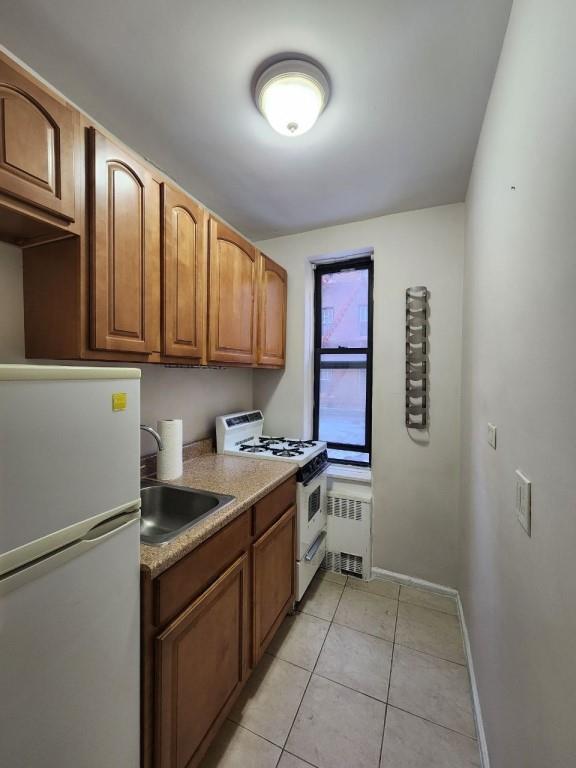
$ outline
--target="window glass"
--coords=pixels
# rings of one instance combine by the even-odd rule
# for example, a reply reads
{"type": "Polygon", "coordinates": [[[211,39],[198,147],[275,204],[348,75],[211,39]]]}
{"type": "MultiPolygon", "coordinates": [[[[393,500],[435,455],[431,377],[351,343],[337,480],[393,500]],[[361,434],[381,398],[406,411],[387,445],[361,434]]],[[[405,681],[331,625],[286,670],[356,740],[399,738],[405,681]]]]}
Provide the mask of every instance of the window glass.
{"type": "Polygon", "coordinates": [[[322,308],[322,332],[321,347],[326,348],[350,347],[357,348],[366,348],[368,343],[367,303],[369,274],[367,269],[352,269],[348,270],[322,274],[321,280],[322,308]],[[330,317],[330,322],[325,321],[325,314],[330,317]]]}
{"type": "Polygon", "coordinates": [[[320,379],[320,405],[318,439],[332,443],[344,443],[364,447],[366,438],[365,429],[366,399],[366,368],[362,369],[349,369],[327,370],[331,375],[327,382],[320,379]]]}
{"type": "Polygon", "coordinates": [[[363,453],[350,450],[339,450],[330,448],[328,451],[328,458],[332,461],[338,463],[361,463],[366,465],[370,464],[370,455],[367,453],[363,453]]]}

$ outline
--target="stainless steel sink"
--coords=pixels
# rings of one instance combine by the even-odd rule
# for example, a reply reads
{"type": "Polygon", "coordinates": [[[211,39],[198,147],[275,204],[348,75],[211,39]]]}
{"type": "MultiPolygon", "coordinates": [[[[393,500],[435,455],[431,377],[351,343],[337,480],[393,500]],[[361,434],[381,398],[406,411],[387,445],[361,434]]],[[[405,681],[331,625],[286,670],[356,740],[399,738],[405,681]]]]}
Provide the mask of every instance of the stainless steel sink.
{"type": "Polygon", "coordinates": [[[159,545],[166,543],[235,499],[231,496],[224,495],[151,481],[146,481],[141,488],[141,503],[140,540],[146,544],[159,545]]]}

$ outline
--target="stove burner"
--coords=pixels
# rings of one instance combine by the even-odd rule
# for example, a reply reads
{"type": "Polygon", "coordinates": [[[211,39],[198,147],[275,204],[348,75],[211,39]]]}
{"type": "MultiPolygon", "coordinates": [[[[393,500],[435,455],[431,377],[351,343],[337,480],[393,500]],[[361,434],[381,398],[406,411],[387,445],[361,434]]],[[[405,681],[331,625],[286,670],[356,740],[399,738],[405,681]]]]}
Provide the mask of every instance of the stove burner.
{"type": "Polygon", "coordinates": [[[267,446],[272,444],[285,442],[285,437],[263,437],[261,436],[258,438],[260,443],[267,446]]]}
{"type": "Polygon", "coordinates": [[[264,453],[268,450],[266,446],[254,445],[241,445],[239,450],[251,453],[264,453]]]}
{"type": "Polygon", "coordinates": [[[311,448],[315,447],[316,445],[315,441],[309,440],[285,440],[290,449],[311,448]]]}
{"type": "Polygon", "coordinates": [[[270,450],[274,456],[285,457],[289,458],[294,457],[299,455],[303,455],[303,451],[295,448],[287,449],[277,449],[271,448],[270,450]]]}

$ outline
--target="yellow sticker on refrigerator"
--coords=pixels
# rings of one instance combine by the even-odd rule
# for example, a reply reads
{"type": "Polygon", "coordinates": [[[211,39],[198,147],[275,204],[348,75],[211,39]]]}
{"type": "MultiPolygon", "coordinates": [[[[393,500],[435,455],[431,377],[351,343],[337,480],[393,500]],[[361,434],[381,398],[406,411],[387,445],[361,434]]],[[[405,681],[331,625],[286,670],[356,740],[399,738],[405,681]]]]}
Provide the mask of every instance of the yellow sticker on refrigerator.
{"type": "Polygon", "coordinates": [[[127,393],[123,392],[112,393],[112,411],[122,411],[126,410],[127,404],[127,393]]]}

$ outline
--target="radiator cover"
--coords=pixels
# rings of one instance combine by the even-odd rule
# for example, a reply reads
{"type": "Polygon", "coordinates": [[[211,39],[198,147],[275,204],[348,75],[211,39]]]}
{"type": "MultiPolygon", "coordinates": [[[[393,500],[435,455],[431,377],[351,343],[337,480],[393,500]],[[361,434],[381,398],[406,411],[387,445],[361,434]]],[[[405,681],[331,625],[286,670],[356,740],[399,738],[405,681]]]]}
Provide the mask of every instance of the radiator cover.
{"type": "Polygon", "coordinates": [[[328,491],[327,496],[328,517],[327,530],[327,550],[323,565],[325,569],[334,572],[353,575],[368,580],[371,576],[372,532],[372,498],[370,490],[328,491]]]}

